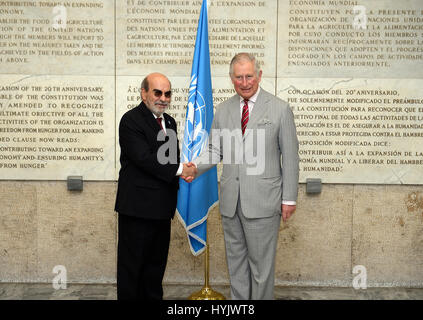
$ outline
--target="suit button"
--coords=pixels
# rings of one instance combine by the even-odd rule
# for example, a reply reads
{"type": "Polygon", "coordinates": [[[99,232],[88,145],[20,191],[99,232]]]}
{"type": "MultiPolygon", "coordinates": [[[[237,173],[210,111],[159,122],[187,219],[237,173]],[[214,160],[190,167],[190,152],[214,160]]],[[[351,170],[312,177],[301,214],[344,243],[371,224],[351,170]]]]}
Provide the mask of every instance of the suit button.
{"type": "Polygon", "coordinates": [[[239,181],[239,179],[240,178],[236,177],[236,181],[239,181]]]}

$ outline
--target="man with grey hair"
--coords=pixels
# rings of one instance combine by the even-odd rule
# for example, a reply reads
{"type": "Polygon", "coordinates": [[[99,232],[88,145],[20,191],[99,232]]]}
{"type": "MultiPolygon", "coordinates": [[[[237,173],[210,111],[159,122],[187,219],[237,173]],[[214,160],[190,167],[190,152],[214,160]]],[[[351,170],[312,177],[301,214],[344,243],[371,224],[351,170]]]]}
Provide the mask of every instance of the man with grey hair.
{"type": "Polygon", "coordinates": [[[264,90],[259,85],[263,74],[255,57],[247,53],[239,53],[232,60],[230,66],[230,76],[237,94],[217,106],[208,146],[194,162],[200,174],[204,173],[223,159],[223,170],[220,182],[220,209],[224,234],[227,261],[230,278],[232,299],[273,299],[275,262],[278,234],[281,218],[286,222],[295,211],[298,191],[299,164],[297,135],[292,111],[287,103],[264,90]],[[230,162],[226,160],[238,158],[238,151],[242,149],[242,159],[247,159],[249,154],[263,153],[258,157],[262,171],[249,171],[249,162],[230,162]],[[235,147],[227,148],[223,147],[224,141],[223,131],[230,130],[235,138],[235,147]],[[259,143],[254,143],[254,137],[257,142],[260,135],[265,138],[259,143]]]}

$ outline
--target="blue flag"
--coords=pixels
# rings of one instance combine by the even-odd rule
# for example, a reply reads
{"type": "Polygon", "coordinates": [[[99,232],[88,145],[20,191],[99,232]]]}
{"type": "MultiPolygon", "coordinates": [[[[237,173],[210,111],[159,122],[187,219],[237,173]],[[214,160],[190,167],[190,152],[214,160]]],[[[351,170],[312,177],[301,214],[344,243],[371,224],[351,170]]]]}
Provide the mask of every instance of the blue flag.
{"type": "MultiPolygon", "coordinates": [[[[182,150],[182,162],[188,162],[194,160],[208,144],[208,137],[213,119],[213,106],[208,35],[207,1],[203,0],[198,26],[191,75],[189,91],[189,96],[186,115],[184,135],[182,150]]],[[[186,183],[183,179],[180,179],[177,208],[178,215],[186,230],[191,250],[194,255],[197,255],[204,251],[207,238],[207,221],[208,213],[218,201],[217,171],[215,166],[190,183],[186,183]]]]}

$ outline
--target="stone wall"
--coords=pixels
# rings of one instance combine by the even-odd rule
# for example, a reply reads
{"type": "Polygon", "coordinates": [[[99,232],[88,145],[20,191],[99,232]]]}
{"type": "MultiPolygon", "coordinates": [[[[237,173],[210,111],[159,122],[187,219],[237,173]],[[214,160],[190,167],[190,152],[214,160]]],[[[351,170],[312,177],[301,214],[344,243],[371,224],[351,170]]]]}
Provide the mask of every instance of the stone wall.
{"type": "MultiPolygon", "coordinates": [[[[301,183],[297,211],[287,223],[282,223],[280,231],[276,267],[276,284],[294,286],[352,286],[354,265],[366,266],[368,286],[423,287],[423,260],[423,193],[420,186],[344,185],[324,185],[321,195],[306,195],[305,186],[301,183]]],[[[52,269],[57,265],[66,266],[68,281],[76,283],[112,283],[116,281],[116,215],[113,211],[116,188],[115,182],[85,182],[83,192],[67,192],[66,182],[36,181],[1,181],[0,186],[0,282],[51,282],[56,275],[52,269]]],[[[186,234],[176,217],[172,224],[172,233],[168,264],[165,276],[165,283],[189,284],[202,284],[204,280],[204,254],[194,257],[190,252],[186,234]]],[[[223,234],[218,207],[211,212],[209,220],[210,260],[210,284],[228,284],[228,276],[225,258],[223,234]]]]}

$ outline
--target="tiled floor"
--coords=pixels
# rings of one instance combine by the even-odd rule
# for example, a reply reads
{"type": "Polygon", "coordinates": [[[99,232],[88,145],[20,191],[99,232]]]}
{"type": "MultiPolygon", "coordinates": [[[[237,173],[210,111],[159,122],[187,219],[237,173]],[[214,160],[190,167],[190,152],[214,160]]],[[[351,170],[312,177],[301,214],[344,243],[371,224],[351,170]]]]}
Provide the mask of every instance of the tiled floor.
{"type": "MultiPolygon", "coordinates": [[[[275,298],[278,300],[423,300],[423,288],[371,288],[356,290],[352,288],[312,287],[275,287],[275,298]]],[[[116,299],[116,284],[68,284],[66,289],[55,290],[51,284],[17,283],[0,283],[0,300],[112,300],[116,299]]],[[[191,294],[201,289],[201,286],[174,285],[164,285],[164,298],[171,300],[185,300],[191,294]]],[[[212,286],[213,289],[221,293],[228,299],[230,295],[228,286],[212,286]]]]}

